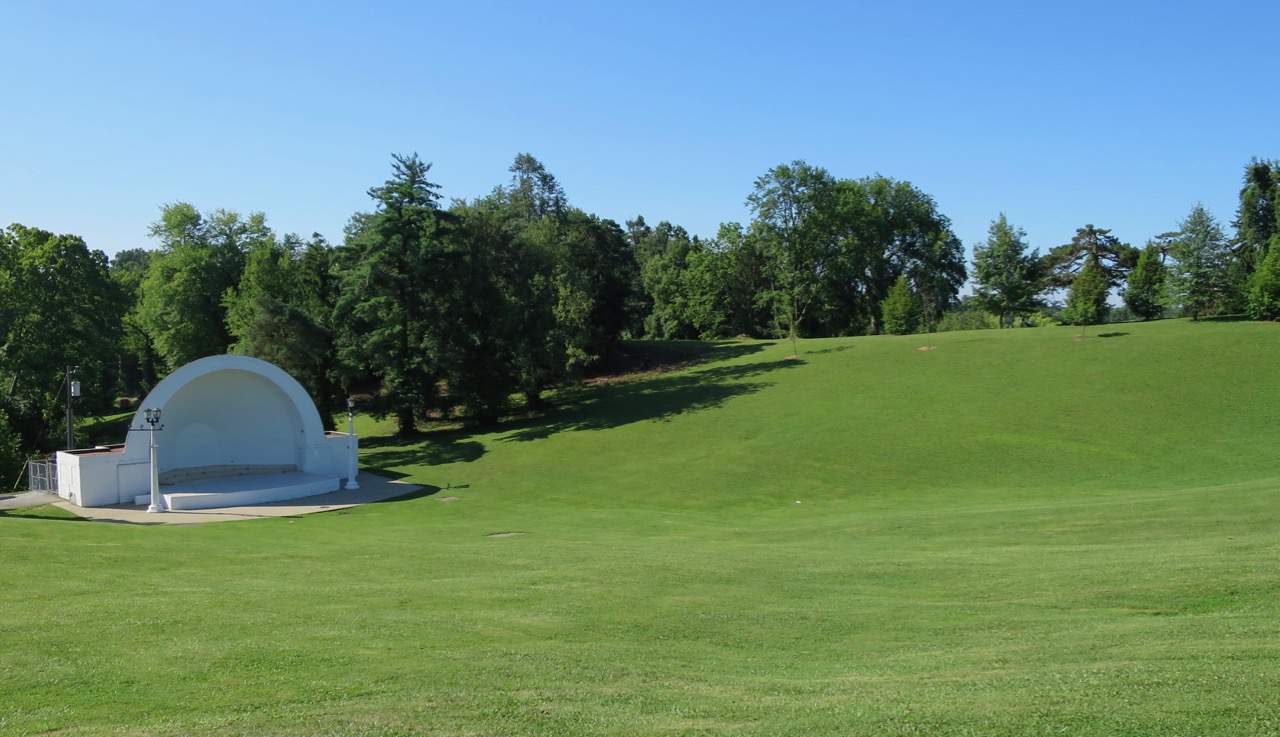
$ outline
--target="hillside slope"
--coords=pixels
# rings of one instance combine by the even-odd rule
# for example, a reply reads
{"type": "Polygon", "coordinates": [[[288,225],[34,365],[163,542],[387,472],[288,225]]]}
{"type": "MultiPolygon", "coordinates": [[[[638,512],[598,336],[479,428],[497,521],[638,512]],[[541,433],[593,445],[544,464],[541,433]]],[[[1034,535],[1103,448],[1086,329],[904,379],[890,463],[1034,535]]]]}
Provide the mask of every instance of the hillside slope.
{"type": "Polygon", "coordinates": [[[1108,327],[1116,335],[1076,340],[1068,328],[943,334],[935,337],[877,337],[805,341],[796,357],[786,343],[740,342],[707,346],[707,360],[687,368],[565,392],[551,416],[506,424],[492,432],[436,431],[407,443],[387,435],[391,425],[362,418],[362,462],[429,485],[427,496],[339,513],[195,527],[149,528],[18,517],[0,518],[6,585],[0,592],[0,634],[0,735],[65,730],[65,734],[595,735],[1038,734],[1264,735],[1280,732],[1280,459],[1279,324],[1170,321],[1108,327]]]}

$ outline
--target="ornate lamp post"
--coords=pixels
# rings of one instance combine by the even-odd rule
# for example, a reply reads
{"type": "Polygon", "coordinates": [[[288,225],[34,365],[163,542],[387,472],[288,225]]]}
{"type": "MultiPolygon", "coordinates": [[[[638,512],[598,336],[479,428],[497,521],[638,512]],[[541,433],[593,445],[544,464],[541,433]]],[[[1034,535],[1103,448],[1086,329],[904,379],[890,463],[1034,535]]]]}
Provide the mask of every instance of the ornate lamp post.
{"type": "Polygon", "coordinates": [[[347,400],[348,434],[349,471],[345,489],[350,490],[358,489],[359,485],[356,479],[358,472],[356,437],[354,431],[354,416],[355,402],[354,397],[349,396],[347,400]]]}
{"type": "Polygon", "coordinates": [[[163,499],[160,493],[160,488],[158,474],[157,449],[155,434],[158,430],[163,430],[163,425],[160,425],[161,409],[144,409],[144,418],[149,428],[150,441],[149,445],[150,457],[150,504],[146,510],[150,513],[166,512],[163,499]]]}

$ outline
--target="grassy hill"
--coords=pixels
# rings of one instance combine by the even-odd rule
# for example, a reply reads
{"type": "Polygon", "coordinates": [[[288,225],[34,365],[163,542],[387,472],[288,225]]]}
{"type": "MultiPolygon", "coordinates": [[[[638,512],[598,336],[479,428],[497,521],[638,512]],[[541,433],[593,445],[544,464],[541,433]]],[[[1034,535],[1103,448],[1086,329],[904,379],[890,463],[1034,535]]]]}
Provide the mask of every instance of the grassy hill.
{"type": "Polygon", "coordinates": [[[1256,735],[1280,733],[1280,379],[1280,324],[1168,321],[1117,326],[1079,341],[1070,328],[971,332],[921,336],[803,341],[797,357],[788,343],[744,342],[650,348],[698,354],[693,365],[563,392],[557,412],[483,432],[441,429],[407,443],[389,436],[390,424],[361,418],[363,464],[428,485],[429,495],[339,513],[195,527],[137,527],[15,516],[1,519],[0,734],[81,734],[582,735],[1049,734],[1256,735]]]}

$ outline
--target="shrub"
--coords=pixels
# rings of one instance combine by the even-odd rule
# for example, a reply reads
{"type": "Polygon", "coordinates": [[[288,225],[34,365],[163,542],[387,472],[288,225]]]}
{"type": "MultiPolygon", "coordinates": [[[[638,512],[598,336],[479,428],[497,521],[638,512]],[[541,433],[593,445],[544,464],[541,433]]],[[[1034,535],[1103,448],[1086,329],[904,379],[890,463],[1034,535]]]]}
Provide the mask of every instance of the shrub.
{"type": "Polygon", "coordinates": [[[0,488],[7,488],[19,471],[22,463],[22,456],[19,449],[17,436],[10,428],[8,419],[3,410],[0,410],[0,488]]]}
{"type": "Polygon", "coordinates": [[[984,310],[966,307],[961,307],[945,312],[935,328],[939,332],[967,330],[995,329],[999,327],[999,318],[984,310]]]}

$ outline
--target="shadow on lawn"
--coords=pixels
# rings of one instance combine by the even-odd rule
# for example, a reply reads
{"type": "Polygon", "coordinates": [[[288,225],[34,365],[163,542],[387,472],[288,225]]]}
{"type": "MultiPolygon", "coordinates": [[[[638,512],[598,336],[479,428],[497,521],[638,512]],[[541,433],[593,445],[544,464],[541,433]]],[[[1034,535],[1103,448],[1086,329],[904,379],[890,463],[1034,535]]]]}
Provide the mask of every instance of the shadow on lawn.
{"type": "Polygon", "coordinates": [[[755,354],[775,344],[771,342],[742,343],[734,341],[644,340],[625,341],[610,358],[606,370],[588,375],[588,381],[625,379],[627,375],[654,371],[661,372],[690,367],[707,362],[733,359],[755,354]]]}
{"type": "MultiPolygon", "coordinates": [[[[369,469],[383,475],[405,476],[389,468],[416,465],[431,466],[474,461],[483,456],[486,447],[473,437],[497,434],[502,441],[535,441],[566,431],[607,429],[647,420],[666,421],[677,416],[719,406],[731,398],[755,393],[770,385],[759,378],[775,371],[803,365],[805,361],[795,358],[707,368],[639,377],[629,380],[575,387],[563,390],[557,395],[555,407],[538,416],[512,419],[492,427],[467,427],[428,431],[410,439],[401,439],[392,435],[373,437],[360,441],[366,452],[362,461],[369,469]]],[[[714,346],[709,354],[717,359],[750,354],[762,349],[767,344],[731,345],[718,352],[714,346]]]]}
{"type": "Polygon", "coordinates": [[[667,421],[676,416],[719,406],[731,398],[754,393],[768,386],[765,382],[744,380],[803,364],[802,359],[788,359],[731,366],[720,366],[668,376],[660,376],[646,380],[574,389],[567,393],[559,409],[547,416],[509,424],[503,441],[533,441],[566,431],[607,429],[645,420],[667,421]]]}
{"type": "Polygon", "coordinates": [[[431,466],[474,461],[483,456],[485,449],[482,443],[468,439],[474,432],[464,429],[439,430],[422,433],[410,439],[400,439],[393,435],[373,438],[367,443],[360,443],[366,448],[375,449],[366,454],[362,462],[381,475],[401,478],[407,475],[387,469],[392,467],[419,464],[431,466]],[[385,446],[386,450],[376,450],[385,446]]]}

